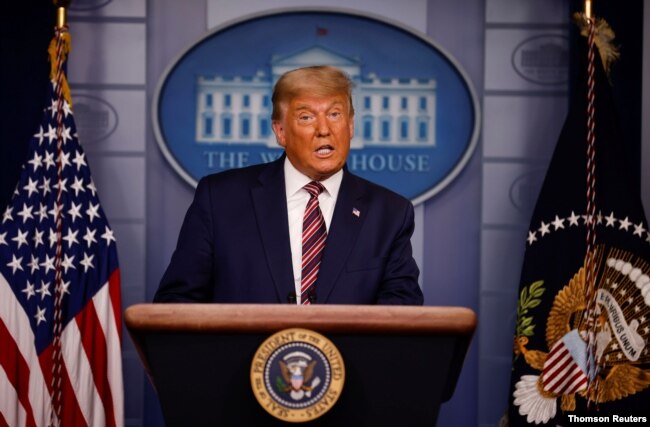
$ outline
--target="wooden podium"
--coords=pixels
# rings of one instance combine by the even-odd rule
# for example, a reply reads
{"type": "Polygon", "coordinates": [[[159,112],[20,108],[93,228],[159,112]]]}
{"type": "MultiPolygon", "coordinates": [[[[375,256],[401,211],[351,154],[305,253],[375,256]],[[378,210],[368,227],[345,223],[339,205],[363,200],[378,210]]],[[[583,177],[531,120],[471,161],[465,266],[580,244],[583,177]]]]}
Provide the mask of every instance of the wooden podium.
{"type": "Polygon", "coordinates": [[[458,307],[429,307],[330,305],[296,306],[292,305],[188,304],[143,304],[129,307],[125,313],[125,322],[159,398],[167,426],[276,426],[293,424],[278,420],[265,411],[257,401],[251,388],[250,373],[252,360],[258,348],[270,335],[287,328],[303,328],[323,334],[339,349],[345,365],[345,382],[339,399],[329,412],[314,420],[299,424],[311,426],[435,426],[440,404],[452,396],[476,323],[476,316],[472,310],[458,307]]]}

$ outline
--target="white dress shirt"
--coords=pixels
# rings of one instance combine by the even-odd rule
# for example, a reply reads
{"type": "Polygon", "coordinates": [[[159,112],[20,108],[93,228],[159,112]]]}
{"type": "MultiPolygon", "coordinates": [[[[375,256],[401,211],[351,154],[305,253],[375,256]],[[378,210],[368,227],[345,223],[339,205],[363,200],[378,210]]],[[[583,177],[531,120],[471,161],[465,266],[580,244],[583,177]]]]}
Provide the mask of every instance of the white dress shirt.
{"type": "MultiPolygon", "coordinates": [[[[296,297],[296,302],[300,305],[302,258],[302,231],[304,214],[310,195],[303,187],[312,180],[297,170],[286,157],[284,164],[285,183],[289,228],[289,232],[296,297]]],[[[325,189],[319,196],[319,203],[328,232],[329,230],[344,171],[340,170],[325,180],[320,182],[325,189]]]]}

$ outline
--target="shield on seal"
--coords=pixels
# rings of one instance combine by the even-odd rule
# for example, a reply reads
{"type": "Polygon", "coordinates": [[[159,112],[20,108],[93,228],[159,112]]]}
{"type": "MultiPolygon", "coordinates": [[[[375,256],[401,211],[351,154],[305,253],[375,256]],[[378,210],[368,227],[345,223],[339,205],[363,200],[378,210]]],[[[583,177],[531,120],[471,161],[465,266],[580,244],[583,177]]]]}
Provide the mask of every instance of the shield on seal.
{"type": "Polygon", "coordinates": [[[300,390],[303,384],[304,378],[302,374],[292,374],[291,379],[291,384],[293,389],[296,390],[300,390]]]}

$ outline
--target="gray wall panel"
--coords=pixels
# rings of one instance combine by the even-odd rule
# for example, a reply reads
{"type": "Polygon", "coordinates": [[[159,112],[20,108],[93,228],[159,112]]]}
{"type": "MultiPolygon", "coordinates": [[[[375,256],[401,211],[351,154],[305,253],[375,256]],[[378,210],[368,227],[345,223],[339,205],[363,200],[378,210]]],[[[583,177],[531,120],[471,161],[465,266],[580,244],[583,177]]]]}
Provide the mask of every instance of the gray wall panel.
{"type": "MultiPolygon", "coordinates": [[[[135,392],[143,389],[145,379],[142,373],[142,367],[141,362],[136,352],[125,353],[123,359],[123,366],[124,382],[127,387],[127,396],[124,403],[125,421],[125,425],[138,426],[147,425],[143,423],[142,411],[143,405],[143,394],[135,392]]],[[[129,339],[126,335],[124,339],[129,339]]]]}
{"type": "Polygon", "coordinates": [[[426,10],[427,0],[401,0],[400,7],[396,7],[395,0],[357,0],[352,2],[347,0],[226,0],[207,0],[207,22],[209,28],[237,19],[249,14],[283,8],[316,7],[325,8],[342,8],[349,10],[382,15],[398,22],[403,22],[421,31],[426,28],[426,14],[421,11],[426,10]]]}
{"type": "Polygon", "coordinates": [[[567,30],[549,29],[520,29],[487,29],[485,39],[486,56],[485,75],[485,90],[490,91],[501,90],[505,91],[556,92],[566,92],[568,73],[568,34],[567,30]]]}
{"type": "Polygon", "coordinates": [[[527,227],[545,174],[545,169],[533,166],[526,163],[484,163],[483,176],[483,223],[493,225],[517,225],[527,227]]]}
{"type": "Polygon", "coordinates": [[[133,292],[128,301],[123,295],[123,305],[126,307],[134,303],[141,302],[144,298],[145,270],[145,228],[144,223],[123,223],[117,221],[111,224],[114,231],[117,243],[120,269],[122,274],[122,290],[124,295],[127,292],[133,292]]]}
{"type": "Polygon", "coordinates": [[[568,2],[565,0],[492,0],[486,0],[486,19],[488,23],[513,23],[524,24],[539,23],[554,24],[560,22],[566,22],[568,19],[568,2]]]}
{"type": "Polygon", "coordinates": [[[68,66],[68,77],[71,84],[118,84],[145,85],[145,72],[146,44],[145,39],[146,25],[142,23],[90,22],[70,21],[70,31],[72,35],[72,53],[68,66]]]}
{"type": "Polygon", "coordinates": [[[482,357],[480,360],[481,369],[479,377],[479,381],[480,387],[479,392],[481,396],[486,398],[479,399],[480,427],[491,427],[500,426],[499,422],[507,410],[510,384],[511,359],[510,355],[506,358],[482,357]]]}
{"type": "Polygon", "coordinates": [[[73,86],[75,116],[79,137],[85,151],[92,152],[145,152],[145,129],[147,121],[146,112],[146,95],[144,90],[112,90],[99,87],[91,90],[77,88],[73,86]]]}
{"type": "Polygon", "coordinates": [[[110,221],[119,220],[141,220],[145,218],[145,187],[145,162],[143,157],[103,156],[97,156],[89,158],[94,179],[104,209],[110,221]]]}
{"type": "Polygon", "coordinates": [[[72,1],[69,9],[71,17],[82,16],[120,17],[145,17],[146,13],[146,0],[134,0],[88,1],[72,1]]]}
{"type": "Polygon", "coordinates": [[[520,273],[525,247],[525,240],[527,233],[527,228],[521,228],[509,230],[501,229],[483,229],[481,243],[481,292],[512,292],[518,288],[520,277],[520,273]]]}
{"type": "Polygon", "coordinates": [[[496,357],[510,359],[512,355],[513,336],[516,317],[516,310],[518,290],[515,288],[508,293],[494,293],[485,295],[481,297],[481,311],[479,319],[482,330],[482,337],[480,338],[481,354],[481,358],[488,357],[492,358],[496,357]]]}
{"type": "Polygon", "coordinates": [[[484,123],[483,127],[484,157],[513,158],[541,158],[550,159],[567,112],[567,101],[565,96],[550,96],[546,97],[524,96],[485,96],[484,101],[484,123]]]}

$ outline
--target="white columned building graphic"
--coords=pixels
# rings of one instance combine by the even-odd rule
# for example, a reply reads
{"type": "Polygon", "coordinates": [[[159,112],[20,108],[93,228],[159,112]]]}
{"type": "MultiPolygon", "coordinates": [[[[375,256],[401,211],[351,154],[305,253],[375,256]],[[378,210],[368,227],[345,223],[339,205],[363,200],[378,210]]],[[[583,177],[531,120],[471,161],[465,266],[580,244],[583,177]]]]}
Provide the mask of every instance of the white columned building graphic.
{"type": "Polygon", "coordinates": [[[202,144],[259,144],[271,147],[278,147],[271,129],[271,98],[273,86],[279,77],[286,72],[300,67],[323,64],[336,66],[348,74],[355,85],[353,100],[355,112],[355,136],[352,142],[352,149],[381,146],[400,147],[431,147],[436,145],[436,80],[432,78],[382,77],[373,72],[361,75],[361,59],[348,57],[317,45],[287,56],[273,56],[268,71],[260,70],[253,76],[201,76],[197,77],[196,142],[202,144]]]}

